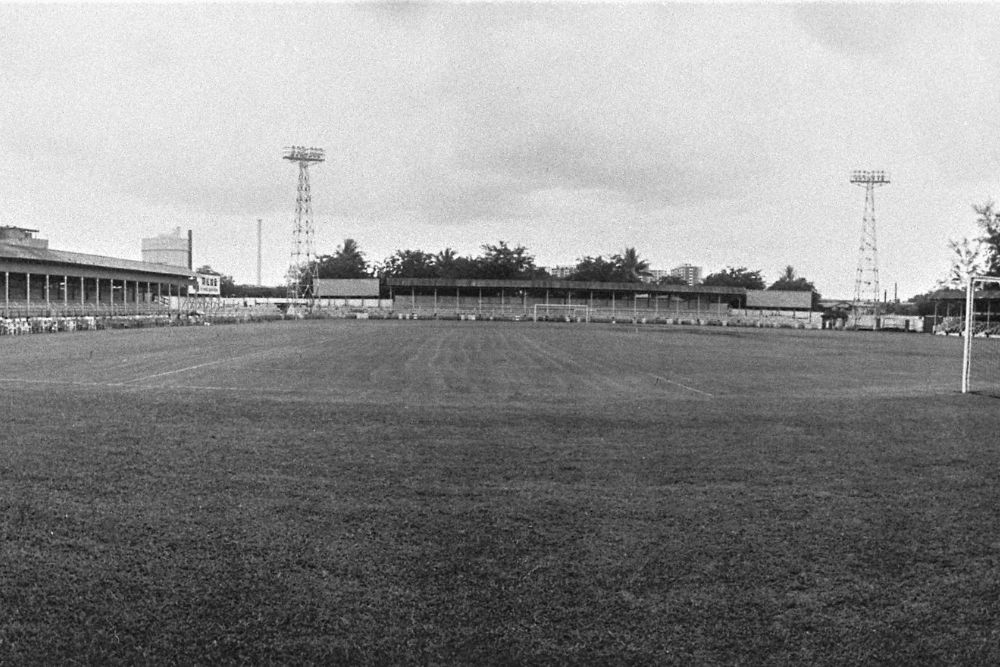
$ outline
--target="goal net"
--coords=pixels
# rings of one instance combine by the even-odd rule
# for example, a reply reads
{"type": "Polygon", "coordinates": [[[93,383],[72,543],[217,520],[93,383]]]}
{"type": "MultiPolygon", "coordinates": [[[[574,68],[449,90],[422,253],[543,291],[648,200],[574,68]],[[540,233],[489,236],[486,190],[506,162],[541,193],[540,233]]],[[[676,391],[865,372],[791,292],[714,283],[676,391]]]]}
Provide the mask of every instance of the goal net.
{"type": "Polygon", "coordinates": [[[550,304],[534,304],[533,321],[548,321],[589,322],[591,313],[591,307],[584,305],[550,304]]]}
{"type": "Polygon", "coordinates": [[[1000,396],[1000,276],[972,276],[967,284],[963,331],[964,341],[962,388],[963,393],[979,393],[1000,396]]]}

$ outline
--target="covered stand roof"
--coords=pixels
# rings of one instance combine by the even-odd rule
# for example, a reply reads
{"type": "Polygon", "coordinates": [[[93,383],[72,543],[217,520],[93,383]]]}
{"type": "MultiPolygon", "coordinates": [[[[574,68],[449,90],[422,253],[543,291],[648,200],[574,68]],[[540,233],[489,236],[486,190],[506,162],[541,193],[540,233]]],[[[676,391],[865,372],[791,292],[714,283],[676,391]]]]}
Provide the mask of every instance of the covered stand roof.
{"type": "Polygon", "coordinates": [[[560,290],[647,293],[735,296],[744,296],[747,292],[746,288],[736,287],[671,285],[658,285],[646,283],[619,282],[577,281],[557,279],[459,279],[437,278],[401,278],[389,277],[386,283],[391,287],[454,288],[523,289],[553,289],[560,290]]]}
{"type": "MultiPolygon", "coordinates": [[[[928,297],[931,301],[959,301],[964,302],[966,299],[966,291],[963,289],[942,289],[929,294],[928,297]]],[[[980,300],[985,299],[996,300],[1000,300],[1000,290],[994,289],[990,290],[976,290],[973,297],[980,300]]]]}
{"type": "Polygon", "coordinates": [[[119,278],[141,280],[193,280],[196,275],[193,271],[183,267],[65,251],[54,250],[15,243],[7,243],[0,241],[0,268],[7,270],[23,271],[27,269],[36,270],[45,265],[52,271],[73,269],[76,274],[114,273],[119,278]]]}

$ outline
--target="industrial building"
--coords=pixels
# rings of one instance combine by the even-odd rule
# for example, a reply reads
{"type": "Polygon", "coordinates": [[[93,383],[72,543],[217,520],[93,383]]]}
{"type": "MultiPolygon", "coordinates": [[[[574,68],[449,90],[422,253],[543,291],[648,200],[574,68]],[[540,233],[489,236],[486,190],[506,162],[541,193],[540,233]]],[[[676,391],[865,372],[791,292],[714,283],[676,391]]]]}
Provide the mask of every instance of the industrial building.
{"type": "Polygon", "coordinates": [[[181,230],[178,226],[172,232],[141,240],[142,261],[146,263],[185,267],[189,269],[193,268],[192,254],[194,249],[191,229],[186,236],[182,235],[181,230]]]}

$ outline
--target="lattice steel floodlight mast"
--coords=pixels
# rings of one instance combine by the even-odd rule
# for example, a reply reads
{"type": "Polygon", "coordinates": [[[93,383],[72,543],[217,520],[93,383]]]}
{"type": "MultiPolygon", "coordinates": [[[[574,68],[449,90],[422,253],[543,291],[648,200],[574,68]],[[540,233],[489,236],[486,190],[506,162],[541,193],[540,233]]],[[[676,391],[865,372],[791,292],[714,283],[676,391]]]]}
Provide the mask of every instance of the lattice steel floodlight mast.
{"type": "Polygon", "coordinates": [[[871,305],[877,318],[880,295],[878,259],[874,202],[874,190],[876,186],[886,185],[890,183],[889,175],[884,171],[855,170],[851,174],[850,183],[865,187],[865,206],[863,218],[853,304],[856,318],[862,307],[871,305]]]}
{"type": "Polygon", "coordinates": [[[285,147],[283,159],[299,163],[299,173],[296,206],[296,214],[293,230],[293,244],[288,276],[288,298],[315,298],[318,272],[313,249],[314,231],[312,216],[311,190],[309,176],[309,166],[314,163],[319,163],[325,160],[324,150],[320,148],[297,146],[285,147]],[[308,271],[308,285],[303,285],[303,274],[308,271]]]}

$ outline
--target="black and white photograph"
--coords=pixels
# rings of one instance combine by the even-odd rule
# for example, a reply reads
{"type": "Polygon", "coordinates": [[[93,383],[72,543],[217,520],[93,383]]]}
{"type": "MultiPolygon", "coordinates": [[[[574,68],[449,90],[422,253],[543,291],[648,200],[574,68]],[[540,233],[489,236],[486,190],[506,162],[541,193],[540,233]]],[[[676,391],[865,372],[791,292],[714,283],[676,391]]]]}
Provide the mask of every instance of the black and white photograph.
{"type": "Polygon", "coordinates": [[[1000,4],[928,2],[446,2],[0,2],[0,665],[1000,665],[1000,4]]]}

